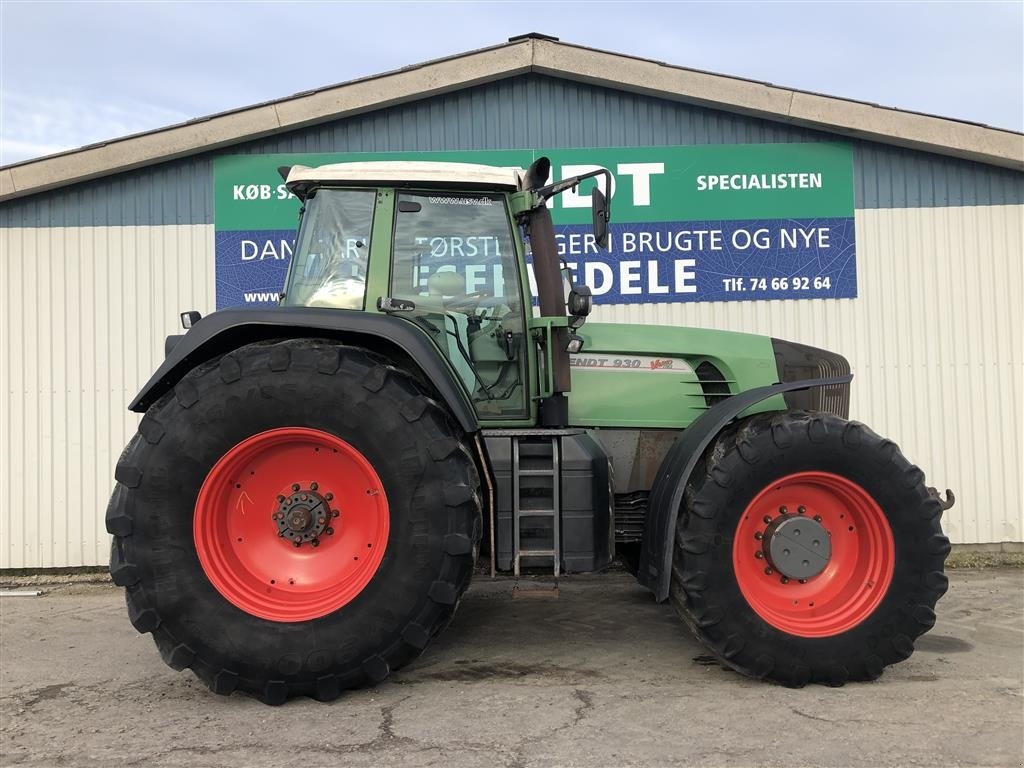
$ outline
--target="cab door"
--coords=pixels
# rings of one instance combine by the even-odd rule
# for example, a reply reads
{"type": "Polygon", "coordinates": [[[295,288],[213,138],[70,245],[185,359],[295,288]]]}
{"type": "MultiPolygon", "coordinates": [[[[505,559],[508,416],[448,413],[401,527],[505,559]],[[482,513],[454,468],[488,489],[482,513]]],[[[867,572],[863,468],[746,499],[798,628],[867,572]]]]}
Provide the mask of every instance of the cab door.
{"type": "Polygon", "coordinates": [[[527,419],[531,416],[527,351],[527,329],[518,254],[505,198],[502,194],[411,192],[397,192],[393,233],[390,296],[411,301],[416,309],[402,314],[423,328],[447,358],[470,395],[481,421],[527,419]]]}

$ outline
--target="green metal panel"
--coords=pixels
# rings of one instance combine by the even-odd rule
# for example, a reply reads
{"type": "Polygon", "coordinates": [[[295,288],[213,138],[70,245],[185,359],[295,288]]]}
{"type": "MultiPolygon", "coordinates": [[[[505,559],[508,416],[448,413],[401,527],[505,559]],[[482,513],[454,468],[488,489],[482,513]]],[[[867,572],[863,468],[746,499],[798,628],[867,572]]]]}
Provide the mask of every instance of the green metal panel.
{"type": "MultiPolygon", "coordinates": [[[[703,360],[709,360],[721,370],[734,393],[778,382],[778,376],[770,338],[756,335],[694,328],[595,323],[585,325],[578,333],[585,341],[584,349],[574,360],[569,407],[570,423],[574,426],[677,428],[686,427],[706,409],[703,391],[694,370],[703,360]],[[596,361],[604,364],[584,365],[596,361]]],[[[749,413],[784,409],[786,404],[780,396],[759,404],[749,413]]]]}
{"type": "MultiPolygon", "coordinates": [[[[262,139],[0,204],[0,227],[26,227],[211,223],[213,214],[211,158],[225,154],[515,149],[546,147],[645,146],[836,141],[836,134],[540,75],[523,75],[262,139]]],[[[876,143],[840,138],[855,145],[855,200],[857,209],[1015,204],[1024,203],[1024,173],[876,143]]]]}

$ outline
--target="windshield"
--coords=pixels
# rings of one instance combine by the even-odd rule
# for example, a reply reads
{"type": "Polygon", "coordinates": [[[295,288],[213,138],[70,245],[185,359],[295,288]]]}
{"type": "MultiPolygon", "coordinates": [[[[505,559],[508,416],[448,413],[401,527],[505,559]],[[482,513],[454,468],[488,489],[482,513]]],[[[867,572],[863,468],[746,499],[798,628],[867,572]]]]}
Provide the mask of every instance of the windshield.
{"type": "Polygon", "coordinates": [[[376,192],[372,190],[321,189],[307,201],[282,303],[286,305],[324,307],[361,310],[364,306],[366,276],[376,192]]]}

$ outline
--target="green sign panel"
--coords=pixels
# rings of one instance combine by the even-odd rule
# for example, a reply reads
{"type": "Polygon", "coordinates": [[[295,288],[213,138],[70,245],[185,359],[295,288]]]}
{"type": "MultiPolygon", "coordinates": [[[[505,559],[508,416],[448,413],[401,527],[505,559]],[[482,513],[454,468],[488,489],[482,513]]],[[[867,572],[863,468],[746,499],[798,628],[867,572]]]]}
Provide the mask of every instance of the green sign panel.
{"type": "Polygon", "coordinates": [[[852,150],[848,145],[815,143],[496,151],[247,155],[216,158],[214,166],[217,246],[218,307],[267,303],[281,287],[297,221],[298,201],[288,193],[276,169],[282,165],[317,165],[372,160],[429,160],[526,167],[540,155],[551,158],[553,182],[603,166],[612,173],[612,249],[597,254],[582,245],[589,226],[589,187],[554,198],[552,212],[565,258],[593,288],[597,303],[620,303],[856,297],[856,276],[853,225],[854,196],[852,150]]]}

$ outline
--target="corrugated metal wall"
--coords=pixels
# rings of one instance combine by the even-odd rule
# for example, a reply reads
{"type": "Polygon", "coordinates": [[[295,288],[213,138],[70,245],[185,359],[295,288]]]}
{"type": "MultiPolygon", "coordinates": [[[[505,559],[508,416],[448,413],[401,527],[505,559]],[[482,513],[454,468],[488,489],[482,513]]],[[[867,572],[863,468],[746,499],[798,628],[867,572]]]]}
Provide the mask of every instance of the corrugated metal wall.
{"type": "Polygon", "coordinates": [[[109,540],[102,522],[116,459],[135,429],[139,418],[125,408],[162,359],[164,337],[177,331],[177,316],[181,308],[214,309],[213,236],[212,226],[125,227],[8,228],[0,231],[0,389],[4,394],[0,406],[0,568],[28,568],[103,564],[109,557],[109,540]]]}
{"type": "Polygon", "coordinates": [[[856,375],[852,387],[851,416],[899,443],[905,454],[925,470],[930,484],[956,491],[958,504],[943,517],[944,529],[954,543],[1020,542],[1024,536],[1021,427],[1024,416],[1021,393],[1024,380],[1024,315],[1020,293],[1024,281],[1024,206],[974,207],[861,210],[856,212],[858,299],[597,306],[594,321],[689,325],[761,333],[840,351],[850,360],[856,375]]]}
{"type": "MultiPolygon", "coordinates": [[[[513,147],[620,146],[836,140],[826,133],[545,77],[530,75],[375,112],[0,205],[0,518],[0,568],[94,565],[106,562],[108,541],[102,519],[117,456],[138,421],[124,407],[162,358],[163,337],[175,330],[180,309],[214,309],[211,158],[216,154],[280,152],[463,149],[513,147]]],[[[1021,541],[1024,536],[1021,503],[1022,280],[1024,173],[854,140],[859,299],[843,300],[599,307],[595,319],[699,325],[767,333],[843,351],[855,365],[853,414],[894,439],[927,471],[930,483],[956,488],[961,500],[944,521],[954,543],[1021,541]]]]}

